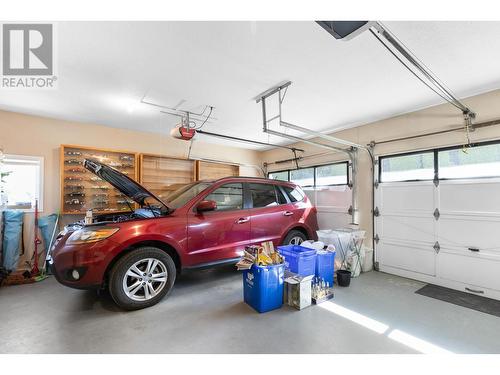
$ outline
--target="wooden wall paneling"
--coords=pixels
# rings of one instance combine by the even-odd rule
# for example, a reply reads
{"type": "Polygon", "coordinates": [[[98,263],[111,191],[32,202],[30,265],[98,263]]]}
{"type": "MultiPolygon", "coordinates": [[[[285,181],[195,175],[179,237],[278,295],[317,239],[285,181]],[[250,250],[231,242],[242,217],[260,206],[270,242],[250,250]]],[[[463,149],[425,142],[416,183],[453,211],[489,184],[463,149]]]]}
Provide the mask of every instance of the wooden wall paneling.
{"type": "Polygon", "coordinates": [[[209,162],[203,161],[199,161],[199,179],[202,180],[208,179],[212,179],[212,180],[230,176],[239,176],[239,166],[237,165],[226,164],[209,162]]]}
{"type": "Polygon", "coordinates": [[[176,189],[181,185],[187,184],[195,181],[197,170],[195,161],[186,159],[168,157],[164,155],[148,154],[141,154],[140,162],[141,178],[140,180],[141,184],[153,193],[161,198],[165,198],[170,192],[176,189]]]}

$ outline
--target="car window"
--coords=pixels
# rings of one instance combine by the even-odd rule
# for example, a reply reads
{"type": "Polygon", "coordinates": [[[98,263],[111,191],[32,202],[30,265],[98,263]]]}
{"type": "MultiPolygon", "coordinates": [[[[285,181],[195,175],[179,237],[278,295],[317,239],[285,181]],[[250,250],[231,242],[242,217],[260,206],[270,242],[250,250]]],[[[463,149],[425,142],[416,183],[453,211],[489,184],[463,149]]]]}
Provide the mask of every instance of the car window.
{"type": "Polygon", "coordinates": [[[291,202],[295,202],[303,200],[305,195],[299,187],[291,188],[293,187],[284,186],[283,187],[291,202]]]}
{"type": "Polygon", "coordinates": [[[206,197],[205,200],[212,200],[216,202],[217,206],[216,211],[238,210],[243,208],[243,187],[241,183],[232,183],[223,185],[215,190],[206,197]]]}
{"type": "Polygon", "coordinates": [[[277,186],[275,186],[276,191],[278,199],[278,203],[281,204],[287,204],[288,202],[284,194],[281,189],[277,186]]]}
{"type": "Polygon", "coordinates": [[[275,206],[279,204],[278,202],[274,185],[268,184],[250,183],[249,186],[251,196],[254,208],[261,207],[266,207],[275,206]]]}
{"type": "Polygon", "coordinates": [[[201,183],[196,183],[183,186],[178,189],[174,191],[166,197],[166,200],[169,205],[174,208],[179,208],[185,205],[189,201],[199,194],[204,190],[210,186],[210,183],[206,183],[200,182],[201,183]]]}

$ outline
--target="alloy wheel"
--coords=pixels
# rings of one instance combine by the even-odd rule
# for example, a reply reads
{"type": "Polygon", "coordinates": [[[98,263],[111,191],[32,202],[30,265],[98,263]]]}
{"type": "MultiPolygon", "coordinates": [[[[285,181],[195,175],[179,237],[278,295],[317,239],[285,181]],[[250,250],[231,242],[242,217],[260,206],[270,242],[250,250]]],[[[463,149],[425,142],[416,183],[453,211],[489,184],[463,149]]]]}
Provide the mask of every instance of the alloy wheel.
{"type": "Polygon", "coordinates": [[[293,237],[292,237],[289,242],[290,245],[300,245],[303,241],[303,239],[301,237],[297,236],[293,237]]]}
{"type": "Polygon", "coordinates": [[[167,268],[163,262],[154,258],[145,258],[134,263],[127,271],[123,279],[123,290],[130,299],[137,301],[147,301],[155,297],[166,286],[168,275],[167,268]]]}

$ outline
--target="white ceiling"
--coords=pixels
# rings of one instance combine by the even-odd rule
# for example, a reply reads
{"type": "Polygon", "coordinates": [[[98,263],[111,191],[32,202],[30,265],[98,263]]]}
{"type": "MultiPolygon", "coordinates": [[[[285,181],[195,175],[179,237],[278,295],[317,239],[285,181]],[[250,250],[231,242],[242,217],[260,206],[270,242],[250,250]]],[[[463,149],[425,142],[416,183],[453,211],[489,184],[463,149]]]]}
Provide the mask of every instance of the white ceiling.
{"type": "MultiPolygon", "coordinates": [[[[262,134],[261,109],[253,98],[263,91],[285,80],[292,80],[284,105],[284,120],[317,130],[332,130],[353,126],[440,103],[441,99],[411,76],[368,32],[348,42],[336,40],[313,22],[65,22],[57,24],[57,42],[58,86],[56,90],[0,91],[0,109],[137,130],[166,133],[179,121],[175,117],[161,114],[158,108],[139,103],[142,97],[147,94],[147,100],[169,106],[184,101],[183,107],[197,110],[205,105],[214,105],[214,119],[204,130],[263,141],[286,142],[286,140],[262,134]]],[[[387,26],[460,97],[500,88],[500,22],[386,22],[387,26]]],[[[203,137],[206,141],[215,142],[215,138],[203,137]]],[[[241,147],[256,148],[247,144],[237,144],[241,147]]]]}

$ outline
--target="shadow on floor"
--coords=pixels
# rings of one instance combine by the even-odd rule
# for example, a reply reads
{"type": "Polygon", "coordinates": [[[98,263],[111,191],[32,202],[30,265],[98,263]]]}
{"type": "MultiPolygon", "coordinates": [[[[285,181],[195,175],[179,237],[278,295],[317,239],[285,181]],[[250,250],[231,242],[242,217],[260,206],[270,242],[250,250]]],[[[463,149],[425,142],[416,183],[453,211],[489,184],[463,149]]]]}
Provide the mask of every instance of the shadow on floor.
{"type": "MultiPolygon", "coordinates": [[[[237,271],[233,265],[226,265],[210,269],[198,270],[184,270],[176,281],[172,289],[177,297],[199,293],[200,286],[207,290],[214,287],[223,286],[229,282],[233,282],[237,278],[241,277],[241,272],[237,271]]],[[[86,312],[96,310],[97,306],[107,311],[114,312],[126,312],[116,305],[113,300],[107,289],[101,290],[89,290],[79,291],[79,295],[76,299],[76,303],[72,306],[71,310],[75,312],[86,312]]]]}

